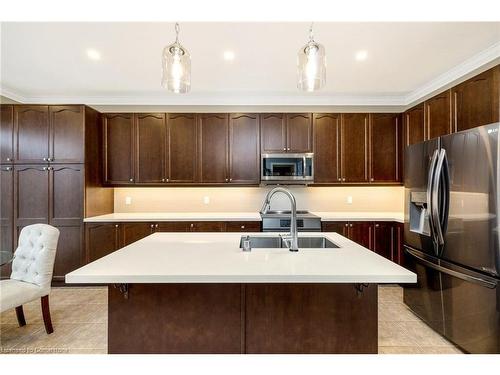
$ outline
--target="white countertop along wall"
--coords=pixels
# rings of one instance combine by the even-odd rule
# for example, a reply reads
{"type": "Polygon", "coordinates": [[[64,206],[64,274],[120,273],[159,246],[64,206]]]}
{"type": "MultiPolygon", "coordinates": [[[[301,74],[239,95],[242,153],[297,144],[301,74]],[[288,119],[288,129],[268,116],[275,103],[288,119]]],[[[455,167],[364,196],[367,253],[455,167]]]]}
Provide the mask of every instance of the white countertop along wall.
{"type": "MultiPolygon", "coordinates": [[[[341,247],[326,249],[301,249],[297,252],[291,252],[287,249],[254,249],[250,252],[243,252],[239,247],[240,237],[250,233],[155,233],[78,269],[66,275],[66,283],[271,283],[416,283],[415,274],[336,233],[306,233],[298,236],[325,236],[341,247]]],[[[263,236],[262,232],[253,234],[263,236]]],[[[272,236],[279,234],[267,233],[272,236]]]]}
{"type": "MultiPolygon", "coordinates": [[[[83,220],[86,222],[151,222],[174,221],[262,221],[259,212],[162,212],[134,212],[132,213],[115,213],[86,218],[83,220]]],[[[322,221],[392,221],[404,223],[404,214],[396,212],[311,212],[320,217],[322,221]]]]}

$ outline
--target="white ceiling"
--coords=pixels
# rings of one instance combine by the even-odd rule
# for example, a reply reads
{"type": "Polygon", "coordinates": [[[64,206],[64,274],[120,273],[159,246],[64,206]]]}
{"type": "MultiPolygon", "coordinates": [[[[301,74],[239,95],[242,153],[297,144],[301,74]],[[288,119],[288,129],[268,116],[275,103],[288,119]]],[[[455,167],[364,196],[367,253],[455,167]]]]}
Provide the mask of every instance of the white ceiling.
{"type": "Polygon", "coordinates": [[[128,105],[208,105],[213,104],[296,105],[406,105],[457,79],[471,71],[500,58],[500,23],[315,23],[315,39],[324,45],[327,53],[327,86],[320,92],[311,94],[299,92],[296,87],[296,53],[307,40],[309,24],[305,23],[181,23],[180,41],[192,55],[192,89],[189,94],[177,95],[165,91],[160,85],[162,48],[174,40],[173,23],[1,23],[1,70],[0,83],[3,95],[23,102],[44,102],[128,105]],[[101,61],[92,61],[85,55],[88,48],[96,49],[102,56],[101,61]],[[221,57],[226,50],[234,51],[236,56],[234,62],[227,62],[221,57]],[[354,57],[357,50],[366,50],[369,57],[359,63],[354,57]]]}

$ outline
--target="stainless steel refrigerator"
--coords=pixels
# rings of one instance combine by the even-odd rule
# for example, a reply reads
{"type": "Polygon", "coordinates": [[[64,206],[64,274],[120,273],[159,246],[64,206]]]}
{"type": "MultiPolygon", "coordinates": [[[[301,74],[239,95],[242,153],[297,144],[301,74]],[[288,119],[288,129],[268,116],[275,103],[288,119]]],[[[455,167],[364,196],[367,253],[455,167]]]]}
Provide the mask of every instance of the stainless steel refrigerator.
{"type": "Polygon", "coordinates": [[[477,353],[500,353],[500,288],[499,205],[500,161],[499,143],[500,122],[445,136],[407,147],[405,153],[405,201],[404,256],[405,266],[417,274],[417,284],[404,286],[404,302],[430,326],[466,352],[477,353]]]}

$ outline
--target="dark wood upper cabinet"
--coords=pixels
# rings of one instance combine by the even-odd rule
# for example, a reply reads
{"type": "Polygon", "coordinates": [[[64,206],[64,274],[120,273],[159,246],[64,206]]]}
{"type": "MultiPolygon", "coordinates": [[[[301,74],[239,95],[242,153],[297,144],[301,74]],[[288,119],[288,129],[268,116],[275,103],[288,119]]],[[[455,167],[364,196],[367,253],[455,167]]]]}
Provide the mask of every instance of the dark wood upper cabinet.
{"type": "Polygon", "coordinates": [[[9,163],[14,161],[14,107],[11,105],[0,105],[1,112],[0,113],[0,163],[9,163]]]}
{"type": "Polygon", "coordinates": [[[199,129],[198,133],[199,143],[199,153],[198,157],[199,161],[199,174],[201,183],[222,183],[229,182],[228,172],[227,168],[228,162],[228,114],[204,114],[199,116],[199,129]]]}
{"type": "Polygon", "coordinates": [[[313,119],[313,128],[314,140],[313,144],[314,156],[314,179],[315,183],[335,183],[341,181],[340,141],[341,127],[341,114],[314,114],[313,119]]]}
{"type": "Polygon", "coordinates": [[[384,114],[379,113],[370,115],[370,182],[380,182],[384,183],[393,182],[397,182],[401,180],[400,160],[401,146],[401,120],[399,114],[384,114]]]}
{"type": "Polygon", "coordinates": [[[104,149],[104,181],[108,184],[129,184],[134,182],[134,116],[131,114],[104,114],[103,119],[104,149]]]}
{"type": "Polygon", "coordinates": [[[168,114],[168,149],[169,153],[168,162],[168,169],[169,173],[168,178],[170,183],[192,183],[196,182],[197,143],[197,129],[196,116],[193,114],[168,114]]]}
{"type": "Polygon", "coordinates": [[[286,114],[287,146],[287,152],[312,152],[312,117],[310,113],[298,113],[296,114],[286,114]]]}
{"type": "Polygon", "coordinates": [[[452,89],[453,113],[453,121],[454,131],[459,131],[500,121],[499,120],[500,72],[500,65],[482,73],[460,84],[452,89]]]}
{"type": "Polygon", "coordinates": [[[263,153],[270,153],[285,152],[287,147],[286,142],[286,122],[284,114],[276,114],[271,113],[267,114],[260,114],[261,151],[263,153]]]}
{"type": "Polygon", "coordinates": [[[342,115],[341,147],[342,151],[341,155],[342,165],[342,182],[352,183],[369,182],[368,171],[368,139],[369,133],[368,114],[356,113],[342,115]]]}
{"type": "Polygon", "coordinates": [[[135,119],[135,183],[158,183],[167,182],[168,170],[166,170],[168,164],[166,159],[168,155],[167,144],[167,125],[164,114],[159,114],[150,113],[146,114],[138,114],[134,115],[135,119]]]}
{"type": "Polygon", "coordinates": [[[424,103],[425,111],[425,118],[427,130],[427,139],[435,138],[444,135],[452,133],[451,112],[451,97],[450,90],[448,90],[431,98],[424,103]]]}
{"type": "Polygon", "coordinates": [[[259,155],[259,126],[258,115],[254,114],[231,114],[229,122],[229,180],[231,183],[252,184],[257,184],[260,182],[259,155]]]}
{"type": "Polygon", "coordinates": [[[422,103],[406,111],[403,116],[404,122],[405,144],[406,146],[425,141],[426,139],[425,121],[424,104],[422,103]]]}
{"type": "Polygon", "coordinates": [[[49,144],[50,150],[50,161],[57,163],[84,163],[85,156],[84,151],[85,130],[84,129],[84,106],[49,106],[50,138],[49,144]]]}
{"type": "Polygon", "coordinates": [[[391,222],[376,222],[373,226],[373,246],[372,250],[378,254],[390,260],[395,260],[394,253],[394,224],[391,222]]]}
{"type": "Polygon", "coordinates": [[[14,107],[14,128],[15,162],[24,164],[35,163],[41,163],[49,160],[49,107],[40,105],[27,105],[17,106],[14,107]]]}

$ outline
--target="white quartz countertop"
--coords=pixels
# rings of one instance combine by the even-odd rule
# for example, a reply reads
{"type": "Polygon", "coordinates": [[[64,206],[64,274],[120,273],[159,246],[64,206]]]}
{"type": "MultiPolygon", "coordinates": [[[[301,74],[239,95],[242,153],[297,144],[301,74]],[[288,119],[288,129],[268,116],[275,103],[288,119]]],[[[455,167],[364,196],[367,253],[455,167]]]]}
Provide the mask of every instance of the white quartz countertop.
{"type": "Polygon", "coordinates": [[[85,218],[83,222],[120,222],[163,221],[261,221],[261,217],[259,212],[164,212],[162,213],[115,213],[85,218]]]}
{"type": "Polygon", "coordinates": [[[322,212],[312,211],[312,213],[320,217],[322,221],[393,221],[397,222],[404,223],[404,212],[322,212]]]}
{"type": "MultiPolygon", "coordinates": [[[[144,212],[142,213],[115,213],[85,218],[84,222],[129,222],[172,221],[262,221],[259,212],[174,212],[152,213],[144,212]]],[[[312,211],[312,213],[320,217],[322,221],[394,221],[404,223],[404,214],[399,212],[322,212],[312,211]]]]}
{"type": "Polygon", "coordinates": [[[278,234],[268,233],[155,233],[149,236],[82,267],[66,275],[66,283],[258,283],[416,283],[415,274],[336,233],[302,233],[298,236],[319,236],[324,235],[341,247],[326,249],[301,249],[297,252],[291,252],[287,249],[254,249],[250,252],[243,252],[239,247],[241,235],[273,236],[278,234]]]}

